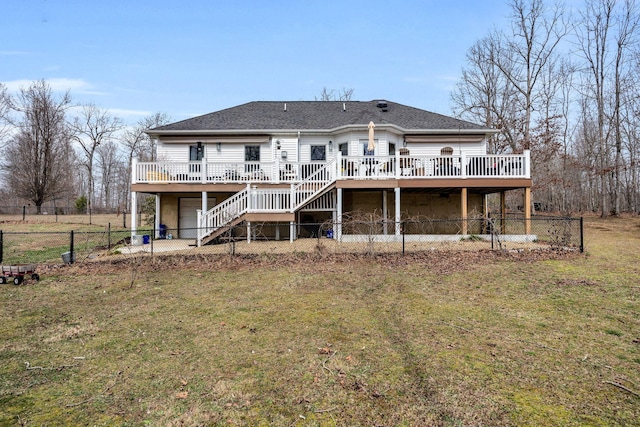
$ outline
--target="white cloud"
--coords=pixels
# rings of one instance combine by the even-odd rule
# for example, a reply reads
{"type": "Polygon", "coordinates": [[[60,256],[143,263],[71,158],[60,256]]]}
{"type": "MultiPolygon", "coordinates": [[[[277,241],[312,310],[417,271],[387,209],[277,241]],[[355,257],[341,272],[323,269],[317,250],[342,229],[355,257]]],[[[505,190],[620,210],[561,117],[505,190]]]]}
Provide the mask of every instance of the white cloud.
{"type": "MultiPolygon", "coordinates": [[[[137,119],[141,117],[145,117],[149,116],[153,114],[153,112],[142,110],[121,109],[117,108],[107,108],[103,108],[108,111],[109,115],[121,118],[126,122],[130,121],[126,119],[137,119]]],[[[72,117],[79,117],[82,113],[83,105],[74,105],[69,110],[69,115],[72,117]]],[[[102,107],[98,107],[102,109],[102,107]]]]}
{"type": "Polygon", "coordinates": [[[88,89],[92,86],[85,81],[81,79],[57,78],[45,79],[53,91],[65,91],[69,90],[74,91],[80,91],[88,89]]]}
{"type": "MultiPolygon", "coordinates": [[[[86,91],[91,88],[91,85],[87,82],[81,79],[59,78],[44,79],[54,92],[66,92],[67,90],[76,91],[86,91]]],[[[5,81],[4,84],[10,92],[17,92],[21,89],[28,88],[35,80],[20,79],[19,80],[5,81]]]]}

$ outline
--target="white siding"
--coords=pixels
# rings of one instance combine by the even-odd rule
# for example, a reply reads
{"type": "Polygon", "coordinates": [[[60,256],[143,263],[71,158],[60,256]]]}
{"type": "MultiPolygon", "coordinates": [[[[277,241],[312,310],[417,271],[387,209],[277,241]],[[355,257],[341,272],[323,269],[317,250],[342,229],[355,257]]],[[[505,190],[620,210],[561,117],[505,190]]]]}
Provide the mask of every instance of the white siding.
{"type": "Polygon", "coordinates": [[[172,161],[185,162],[189,161],[189,144],[165,144],[161,142],[163,141],[158,141],[157,150],[157,157],[158,161],[172,161]]]}
{"type": "Polygon", "coordinates": [[[466,155],[481,155],[485,154],[486,150],[484,142],[474,143],[453,143],[450,141],[446,142],[414,143],[407,144],[406,148],[410,150],[410,155],[425,156],[437,156],[441,155],[441,149],[447,147],[453,148],[453,156],[459,156],[463,150],[466,155]]]}
{"type": "MultiPolygon", "coordinates": [[[[311,145],[322,145],[326,146],[327,160],[334,158],[339,151],[339,146],[344,143],[348,144],[348,156],[363,156],[362,142],[368,140],[368,132],[364,131],[356,132],[351,131],[329,136],[302,136],[299,141],[297,137],[273,135],[272,143],[261,143],[260,156],[262,162],[272,162],[277,158],[283,162],[281,155],[283,151],[287,152],[287,162],[310,162],[311,145]],[[333,141],[333,151],[329,151],[329,141],[333,141]],[[280,151],[276,147],[276,140],[280,140],[280,151]]],[[[455,156],[460,155],[462,150],[467,155],[486,155],[486,141],[474,142],[454,142],[450,140],[441,142],[409,143],[406,148],[410,150],[410,154],[420,156],[439,156],[442,148],[451,147],[455,156]]],[[[205,157],[208,162],[244,162],[245,157],[245,145],[238,143],[222,143],[219,152],[216,143],[205,143],[205,157]]],[[[170,161],[185,162],[189,161],[189,146],[196,144],[191,142],[182,144],[170,143],[165,143],[158,141],[157,149],[158,161],[170,161]]],[[[377,156],[387,156],[389,143],[396,143],[396,152],[403,147],[403,136],[387,131],[375,131],[377,156]]]]}
{"type": "Polygon", "coordinates": [[[283,137],[273,136],[273,156],[268,159],[275,159],[279,157],[281,162],[285,160],[281,158],[283,150],[287,152],[287,157],[286,161],[293,162],[298,162],[298,141],[297,137],[283,137]],[[280,140],[280,151],[277,150],[275,141],[280,140]]]}
{"type": "MultiPolygon", "coordinates": [[[[326,155],[327,161],[333,153],[329,153],[329,140],[334,140],[330,137],[326,136],[302,136],[300,140],[300,162],[310,162],[311,154],[311,146],[314,145],[326,146],[326,155]]],[[[337,146],[334,146],[334,149],[337,150],[337,146]]]]}

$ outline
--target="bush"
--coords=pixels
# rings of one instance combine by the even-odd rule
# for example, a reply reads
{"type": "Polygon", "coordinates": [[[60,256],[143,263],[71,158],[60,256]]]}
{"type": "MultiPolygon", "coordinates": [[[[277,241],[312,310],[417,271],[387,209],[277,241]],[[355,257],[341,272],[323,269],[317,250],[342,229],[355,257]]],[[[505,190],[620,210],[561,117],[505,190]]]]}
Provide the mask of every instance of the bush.
{"type": "Polygon", "coordinates": [[[84,214],[86,213],[87,205],[87,197],[83,195],[84,196],[82,196],[75,200],[75,204],[76,210],[78,214],[84,214]]]}

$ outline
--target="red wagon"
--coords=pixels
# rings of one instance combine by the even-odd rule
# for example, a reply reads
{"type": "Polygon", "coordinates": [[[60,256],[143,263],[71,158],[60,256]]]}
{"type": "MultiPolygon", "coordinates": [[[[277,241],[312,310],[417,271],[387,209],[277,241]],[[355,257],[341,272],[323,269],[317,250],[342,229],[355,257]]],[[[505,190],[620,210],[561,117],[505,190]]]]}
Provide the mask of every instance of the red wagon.
{"type": "Polygon", "coordinates": [[[2,276],[0,276],[0,283],[4,284],[8,282],[8,278],[13,278],[13,283],[16,285],[20,285],[24,280],[25,275],[36,281],[40,280],[39,279],[39,275],[35,273],[36,265],[34,264],[18,264],[14,265],[2,265],[2,276]]]}

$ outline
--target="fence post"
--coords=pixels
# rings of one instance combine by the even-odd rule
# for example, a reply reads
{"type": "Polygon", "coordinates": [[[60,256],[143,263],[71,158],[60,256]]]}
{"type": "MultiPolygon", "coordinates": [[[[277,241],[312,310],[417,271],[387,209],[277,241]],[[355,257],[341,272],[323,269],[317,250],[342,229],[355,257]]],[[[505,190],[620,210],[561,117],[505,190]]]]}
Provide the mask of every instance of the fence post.
{"type": "Polygon", "coordinates": [[[27,206],[23,205],[22,214],[22,220],[25,221],[26,213],[26,207],[27,206]]]}
{"type": "Polygon", "coordinates": [[[403,225],[402,220],[400,223],[400,227],[402,238],[402,254],[405,255],[405,228],[403,225]]]}
{"type": "Polygon", "coordinates": [[[72,264],[74,263],[75,256],[74,255],[74,232],[72,229],[70,232],[70,251],[69,263],[72,264]]]}
{"type": "Polygon", "coordinates": [[[108,241],[108,251],[112,250],[111,249],[111,229],[110,222],[109,222],[107,227],[108,241]]]}
{"type": "Polygon", "coordinates": [[[0,264],[3,260],[3,232],[4,231],[0,230],[0,264]]]}
{"type": "Polygon", "coordinates": [[[123,228],[127,229],[126,224],[126,210],[124,210],[123,213],[123,228]]]}
{"type": "Polygon", "coordinates": [[[583,253],[584,253],[584,232],[583,217],[580,217],[580,252],[583,253]]]}

